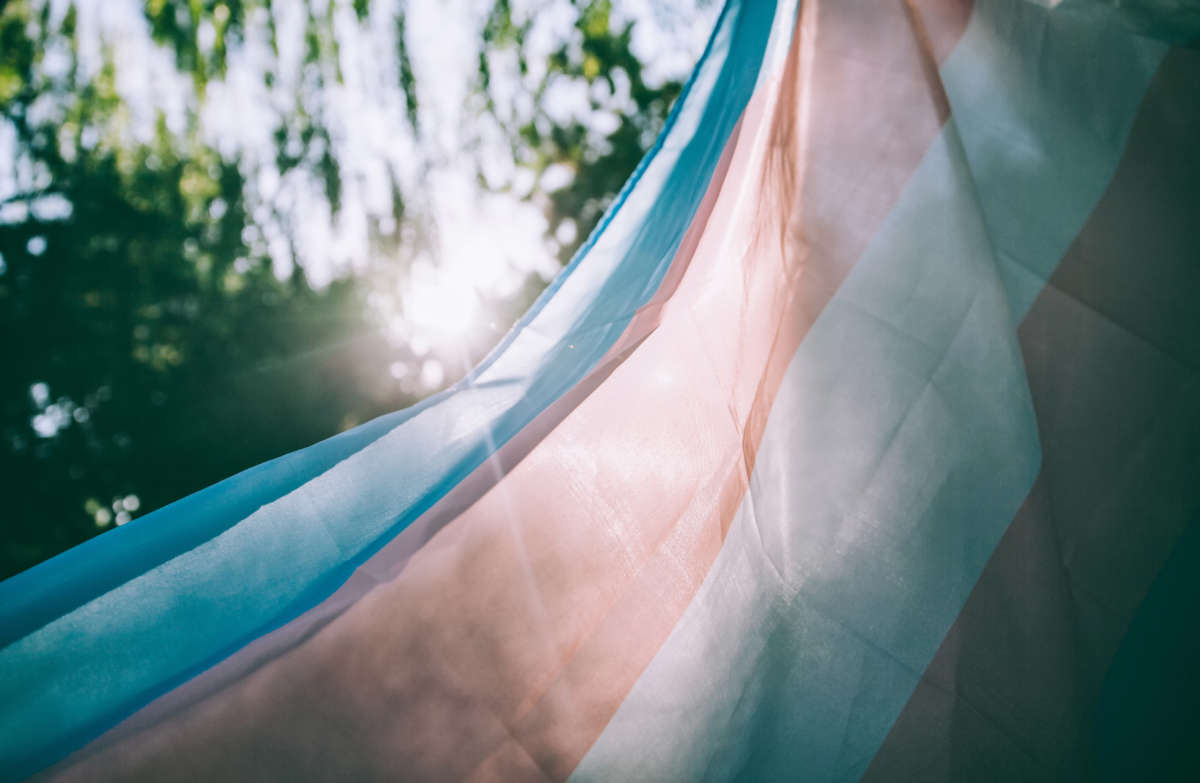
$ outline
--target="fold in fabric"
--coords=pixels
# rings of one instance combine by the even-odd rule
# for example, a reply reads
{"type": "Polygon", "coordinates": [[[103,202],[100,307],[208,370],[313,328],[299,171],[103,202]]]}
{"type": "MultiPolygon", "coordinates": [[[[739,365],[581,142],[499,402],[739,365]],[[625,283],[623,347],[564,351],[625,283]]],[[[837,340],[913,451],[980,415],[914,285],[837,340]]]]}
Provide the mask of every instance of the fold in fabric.
{"type": "Polygon", "coordinates": [[[1194,214],[1200,214],[1199,78],[1192,13],[1165,0],[1135,4],[998,0],[729,0],[667,128],[589,242],[500,346],[458,386],[424,403],[239,475],[0,584],[0,769],[7,780],[43,771],[47,779],[762,780],[1015,780],[1076,778],[1095,772],[1089,729],[1111,660],[1129,677],[1122,641],[1155,577],[1200,509],[1188,468],[1200,463],[1200,323],[1189,298],[1200,285],[1194,214]]]}

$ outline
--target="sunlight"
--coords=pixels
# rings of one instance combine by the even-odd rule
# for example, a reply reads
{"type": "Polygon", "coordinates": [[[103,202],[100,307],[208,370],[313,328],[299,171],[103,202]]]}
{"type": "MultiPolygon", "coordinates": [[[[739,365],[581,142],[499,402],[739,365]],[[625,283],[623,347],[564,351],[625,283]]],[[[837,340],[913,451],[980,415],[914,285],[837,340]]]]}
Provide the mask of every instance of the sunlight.
{"type": "Polygon", "coordinates": [[[368,302],[382,318],[388,340],[396,351],[387,371],[402,386],[427,393],[444,382],[458,380],[507,328],[515,314],[506,305],[534,275],[547,283],[560,269],[554,246],[546,237],[547,222],[541,207],[509,193],[480,193],[468,167],[450,166],[431,173],[427,184],[428,246],[413,250],[410,263],[401,248],[393,264],[378,264],[368,302]]]}
{"type": "Polygon", "coordinates": [[[403,296],[405,316],[416,333],[423,336],[430,342],[460,341],[470,336],[477,325],[480,308],[479,297],[468,275],[459,270],[443,267],[435,267],[427,262],[417,262],[413,267],[409,285],[403,296]]]}

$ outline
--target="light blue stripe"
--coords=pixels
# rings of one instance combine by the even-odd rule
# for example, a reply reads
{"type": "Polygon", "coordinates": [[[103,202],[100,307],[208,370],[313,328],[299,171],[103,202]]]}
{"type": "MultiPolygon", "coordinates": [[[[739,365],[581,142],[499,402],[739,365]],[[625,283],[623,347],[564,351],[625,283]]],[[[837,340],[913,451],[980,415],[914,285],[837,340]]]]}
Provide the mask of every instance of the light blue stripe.
{"type": "Polygon", "coordinates": [[[755,86],[774,15],[774,3],[730,0],[667,132],[599,232],[491,358],[457,388],[413,414],[404,413],[254,471],[105,536],[89,548],[0,586],[0,596],[17,599],[0,607],[0,637],[23,635],[0,652],[0,770],[18,777],[51,763],[143,704],[265,632],[299,615],[333,592],[357,566],[411,522],[587,372],[622,333],[636,309],[656,291],[703,196],[727,140],[755,86]]]}
{"type": "Polygon", "coordinates": [[[861,777],[939,645],[1035,478],[1041,455],[1015,327],[1104,189],[1163,49],[1096,17],[1048,18],[1046,11],[1006,0],[983,0],[943,72],[966,148],[952,125],[933,144],[890,217],[794,355],[768,421],[750,487],[716,562],[677,626],[575,772],[573,780],[761,780],[852,781],[861,777]],[[1022,278],[993,250],[1021,259],[1022,278]]]}
{"type": "Polygon", "coordinates": [[[297,452],[263,463],[77,546],[22,573],[0,583],[0,644],[1,648],[101,594],[214,537],[264,505],[293,490],[407,420],[434,401],[430,398],[420,405],[389,414],[297,452]]]}

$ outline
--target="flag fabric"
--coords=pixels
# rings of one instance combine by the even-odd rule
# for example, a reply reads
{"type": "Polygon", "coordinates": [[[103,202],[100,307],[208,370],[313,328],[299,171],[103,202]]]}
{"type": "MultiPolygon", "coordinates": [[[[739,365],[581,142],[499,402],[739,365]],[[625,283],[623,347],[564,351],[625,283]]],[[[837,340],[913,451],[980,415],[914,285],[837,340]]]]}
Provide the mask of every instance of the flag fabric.
{"type": "Polygon", "coordinates": [[[75,780],[989,780],[1144,779],[1187,738],[1184,674],[1196,657],[1194,623],[1200,472],[1200,11],[1184,2],[964,0],[728,0],[663,133],[580,252],[488,358],[450,389],[420,404],[242,473],[0,583],[0,777],[75,780]]]}

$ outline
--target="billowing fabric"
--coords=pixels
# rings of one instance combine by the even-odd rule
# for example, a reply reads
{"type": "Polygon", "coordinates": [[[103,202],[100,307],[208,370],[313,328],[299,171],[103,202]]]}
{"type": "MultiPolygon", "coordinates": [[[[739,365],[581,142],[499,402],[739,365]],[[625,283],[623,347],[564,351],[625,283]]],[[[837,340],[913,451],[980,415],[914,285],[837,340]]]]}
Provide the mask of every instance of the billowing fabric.
{"type": "Polygon", "coordinates": [[[0,583],[0,770],[4,779],[109,780],[1034,780],[1166,778],[1187,755],[1186,709],[1170,709],[1193,652],[1200,490],[1200,26],[1187,4],[1009,0],[729,0],[665,131],[584,248],[492,354],[454,388],[419,405],[243,473],[0,583]]]}

